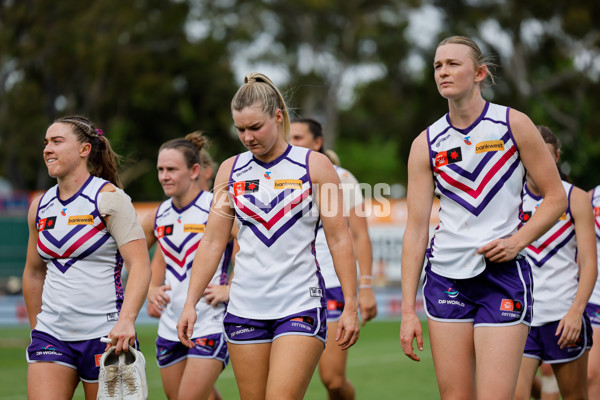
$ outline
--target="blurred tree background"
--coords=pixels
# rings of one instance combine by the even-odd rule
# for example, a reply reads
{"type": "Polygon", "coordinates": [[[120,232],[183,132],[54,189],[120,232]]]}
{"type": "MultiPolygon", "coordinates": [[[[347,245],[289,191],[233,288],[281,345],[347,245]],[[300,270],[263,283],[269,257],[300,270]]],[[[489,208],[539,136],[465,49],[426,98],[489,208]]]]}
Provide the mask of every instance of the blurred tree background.
{"type": "Polygon", "coordinates": [[[596,0],[547,1],[485,0],[227,0],[96,0],[89,2],[70,0],[0,0],[0,176],[9,180],[15,189],[30,190],[45,189],[52,185],[41,156],[44,131],[54,118],[72,113],[90,116],[105,132],[117,151],[128,159],[120,168],[128,192],[135,201],[159,200],[163,197],[155,172],[156,152],[162,142],[201,128],[213,140],[210,150],[217,162],[243,150],[232,127],[229,104],[246,71],[264,71],[282,89],[295,116],[315,117],[325,124],[327,146],[337,151],[343,163],[363,182],[405,183],[408,151],[415,136],[447,111],[446,101],[437,94],[431,64],[437,42],[448,35],[461,34],[473,37],[496,62],[497,86],[485,89],[484,95],[489,100],[514,107],[530,115],[535,123],[549,125],[563,142],[563,167],[584,190],[600,184],[600,141],[597,134],[600,127],[600,71],[600,3],[596,0]]]}

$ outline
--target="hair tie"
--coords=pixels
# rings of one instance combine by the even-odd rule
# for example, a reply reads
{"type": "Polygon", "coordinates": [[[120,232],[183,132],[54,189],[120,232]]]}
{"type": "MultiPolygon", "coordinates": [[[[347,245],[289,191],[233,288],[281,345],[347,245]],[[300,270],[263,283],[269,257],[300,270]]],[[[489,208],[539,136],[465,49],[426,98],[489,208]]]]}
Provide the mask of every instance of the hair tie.
{"type": "Polygon", "coordinates": [[[98,136],[103,136],[103,131],[100,129],[96,129],[96,132],[98,136]]]}

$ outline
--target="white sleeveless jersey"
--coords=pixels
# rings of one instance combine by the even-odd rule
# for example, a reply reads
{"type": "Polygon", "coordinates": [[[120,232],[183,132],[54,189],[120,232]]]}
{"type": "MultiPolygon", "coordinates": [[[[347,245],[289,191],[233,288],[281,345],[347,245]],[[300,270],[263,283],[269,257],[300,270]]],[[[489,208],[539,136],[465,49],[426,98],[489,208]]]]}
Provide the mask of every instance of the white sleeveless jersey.
{"type": "Polygon", "coordinates": [[[38,315],[35,329],[45,332],[65,341],[74,341],[91,339],[107,335],[118,320],[124,296],[121,278],[123,262],[115,241],[107,231],[105,221],[100,215],[97,205],[98,193],[108,182],[100,178],[91,176],[77,193],[67,200],[59,199],[58,186],[54,186],[41,197],[36,217],[38,235],[37,250],[48,266],[42,293],[42,310],[38,315]]]}
{"type": "Polygon", "coordinates": [[[600,186],[596,186],[593,190],[592,199],[592,204],[594,212],[595,220],[595,229],[597,246],[598,258],[598,264],[599,272],[595,287],[591,296],[589,302],[600,306],[600,186]]]}
{"type": "MultiPolygon", "coordinates": [[[[577,262],[577,248],[574,221],[572,217],[570,206],[570,198],[573,186],[563,181],[562,183],[568,197],[568,208],[553,227],[526,248],[526,253],[532,267],[533,283],[533,315],[532,326],[540,326],[550,322],[558,321],[567,313],[573,302],[577,291],[579,270],[577,262]]],[[[537,196],[530,192],[525,184],[523,192],[523,203],[520,218],[524,224],[530,219],[543,200],[541,196],[537,196]]]]}
{"type": "MultiPolygon", "coordinates": [[[[180,210],[172,203],[172,199],[165,201],[158,207],[155,219],[154,235],[157,239],[166,261],[165,284],[171,286],[171,290],[166,292],[171,300],[164,309],[159,322],[158,335],[166,340],[179,341],[176,327],[185,303],[189,286],[191,269],[197,248],[203,236],[213,196],[212,193],[202,191],[192,202],[180,210]]],[[[224,304],[220,304],[216,307],[207,304],[203,296],[196,306],[197,319],[194,328],[194,338],[222,332],[222,321],[225,309],[224,304]]],[[[232,249],[232,242],[227,247],[211,282],[217,285],[226,285],[228,280],[228,270],[232,249]]]]}
{"type": "MultiPolygon", "coordinates": [[[[325,284],[327,289],[341,286],[340,282],[335,271],[332,257],[328,246],[322,225],[320,222],[317,233],[315,245],[317,261],[321,269],[325,284]]],[[[342,185],[344,200],[344,216],[347,217],[350,210],[363,203],[364,200],[356,179],[349,171],[341,167],[333,165],[340,179],[342,185]]]]}
{"type": "Polygon", "coordinates": [[[445,277],[463,279],[476,276],[485,269],[485,257],[476,252],[478,248],[494,240],[512,235],[519,226],[519,210],[523,185],[524,171],[509,123],[509,108],[487,102],[484,109],[477,120],[467,129],[459,129],[452,126],[447,114],[428,128],[427,133],[430,163],[433,172],[436,195],[440,197],[440,223],[436,229],[427,252],[428,259],[434,272],[445,277]]]}
{"type": "Polygon", "coordinates": [[[240,249],[235,258],[235,271],[231,286],[228,312],[239,317],[255,319],[275,319],[306,310],[324,306],[324,285],[315,256],[314,244],[319,216],[316,203],[313,198],[313,187],[309,172],[308,161],[310,150],[289,145],[283,154],[270,163],[261,162],[248,152],[237,155],[229,180],[229,196],[234,208],[239,229],[238,240],[240,249]]]}

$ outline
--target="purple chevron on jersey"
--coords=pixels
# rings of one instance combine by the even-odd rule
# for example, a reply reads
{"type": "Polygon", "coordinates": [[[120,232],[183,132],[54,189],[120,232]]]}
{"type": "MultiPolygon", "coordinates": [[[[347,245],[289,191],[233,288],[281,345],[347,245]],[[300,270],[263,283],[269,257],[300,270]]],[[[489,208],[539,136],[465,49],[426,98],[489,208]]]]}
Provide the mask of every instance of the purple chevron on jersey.
{"type": "Polygon", "coordinates": [[[177,253],[181,253],[184,249],[189,241],[193,239],[195,237],[196,233],[191,233],[187,235],[187,237],[178,245],[176,244],[167,237],[166,236],[162,238],[164,243],[166,244],[177,253]]]}
{"type": "MultiPolygon", "coordinates": [[[[494,152],[488,152],[474,169],[473,171],[467,171],[462,168],[459,164],[449,164],[448,168],[458,174],[463,178],[467,179],[473,182],[478,179],[484,169],[488,164],[494,157],[494,152]]],[[[500,140],[501,140],[507,143],[511,140],[511,135],[507,132],[500,140]]]]}
{"type": "Polygon", "coordinates": [[[51,232],[45,230],[40,233],[49,242],[56,247],[59,248],[61,247],[73,237],[76,235],[78,235],[81,230],[87,227],[84,225],[79,225],[74,228],[66,235],[59,239],[54,237],[51,232]]]}
{"type": "MultiPolygon", "coordinates": [[[[461,193],[453,190],[455,188],[449,187],[446,189],[437,177],[435,177],[436,187],[446,196],[462,206],[471,213],[476,216],[480,214],[494,197],[496,193],[500,190],[507,180],[511,177],[513,173],[520,164],[520,159],[516,158],[503,175],[495,181],[494,185],[490,187],[486,187],[485,194],[478,205],[473,205],[459,194],[461,193]]],[[[476,198],[480,195],[478,194],[476,198]]]]}
{"type": "Polygon", "coordinates": [[[508,122],[509,112],[508,108],[486,102],[484,109],[477,119],[467,128],[453,127],[448,113],[427,129],[427,138],[429,146],[429,157],[437,193],[459,205],[475,216],[479,216],[501,189],[510,181],[513,187],[516,179],[521,180],[522,166],[517,148],[508,122]],[[469,140],[464,140],[467,133],[469,140]],[[452,153],[454,158],[449,158],[452,153]],[[518,168],[519,173],[515,175],[518,168]]]}
{"type": "Polygon", "coordinates": [[[97,250],[111,237],[107,232],[102,237],[80,254],[72,258],[68,258],[67,262],[62,263],[56,258],[50,257],[46,257],[42,256],[42,258],[51,261],[54,266],[64,274],[75,262],[79,261],[84,259],[97,250]]]}
{"type": "Polygon", "coordinates": [[[268,247],[271,247],[276,241],[281,236],[300,219],[304,215],[311,211],[312,206],[312,202],[306,206],[298,212],[292,215],[286,223],[285,223],[269,237],[262,233],[257,224],[244,219],[243,215],[239,214],[236,208],[236,215],[243,225],[248,226],[253,233],[268,247]]]}
{"type": "MultiPolygon", "coordinates": [[[[58,248],[62,247],[66,243],[73,237],[79,234],[82,229],[86,229],[87,225],[77,225],[65,235],[59,239],[53,236],[52,233],[45,230],[41,232],[45,239],[49,241],[53,245],[58,248]]],[[[95,221],[100,216],[97,210],[91,213],[95,221]]]]}
{"type": "Polygon", "coordinates": [[[240,156],[236,157],[229,181],[229,195],[234,204],[236,216],[243,226],[249,228],[257,238],[270,248],[276,241],[280,237],[298,221],[312,209],[312,184],[308,171],[308,159],[310,152],[303,149],[302,163],[294,159],[293,146],[288,146],[285,152],[275,160],[267,163],[261,161],[249,154],[244,155],[251,159],[242,166],[236,169],[235,164],[240,160],[240,156]],[[298,188],[286,188],[277,193],[280,189],[275,189],[274,183],[261,182],[261,192],[245,194],[235,190],[239,183],[234,180],[234,175],[242,181],[253,179],[258,170],[271,169],[279,163],[301,167],[302,176],[298,178],[293,175],[284,174],[281,178],[299,181],[303,184],[298,188]],[[274,197],[264,201],[271,193],[274,197]],[[234,171],[243,171],[238,173],[234,171]]]}
{"type": "MultiPolygon", "coordinates": [[[[571,263],[576,263],[577,255],[576,235],[575,228],[570,209],[570,198],[573,186],[563,181],[563,186],[567,194],[568,204],[567,209],[561,218],[545,233],[526,248],[527,256],[534,265],[540,268],[547,264],[558,254],[559,258],[551,262],[555,265],[565,267],[571,263]]],[[[526,183],[523,188],[522,203],[523,213],[529,213],[534,214],[538,207],[543,201],[543,197],[533,194],[526,183]]]]}
{"type": "Polygon", "coordinates": [[[187,275],[187,271],[192,268],[193,262],[193,256],[192,258],[187,264],[185,269],[182,274],[174,268],[171,265],[167,264],[166,268],[171,272],[173,276],[181,282],[182,282],[186,279],[187,275]]]}
{"type": "MultiPolygon", "coordinates": [[[[534,253],[533,251],[528,251],[527,253],[530,259],[534,265],[541,268],[550,259],[564,247],[568,244],[575,235],[575,231],[571,230],[564,238],[562,241],[553,244],[549,249],[549,251],[539,253],[539,255],[534,253]],[[541,254],[544,257],[540,258],[541,254]]],[[[527,249],[529,250],[530,245],[527,249]]]]}

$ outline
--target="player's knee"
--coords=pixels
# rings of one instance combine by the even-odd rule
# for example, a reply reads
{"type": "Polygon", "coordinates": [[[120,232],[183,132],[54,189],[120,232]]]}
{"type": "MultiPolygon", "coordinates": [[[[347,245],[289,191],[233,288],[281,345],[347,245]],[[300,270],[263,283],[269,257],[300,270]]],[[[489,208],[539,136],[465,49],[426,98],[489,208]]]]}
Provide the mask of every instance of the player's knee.
{"type": "Polygon", "coordinates": [[[591,363],[589,364],[588,365],[588,385],[593,384],[599,385],[600,383],[600,366],[596,366],[591,363]]]}
{"type": "Polygon", "coordinates": [[[518,391],[515,393],[514,400],[529,400],[532,398],[532,394],[530,392],[529,394],[521,393],[518,391]]]}
{"type": "Polygon", "coordinates": [[[344,391],[345,387],[351,384],[344,375],[331,375],[326,377],[322,377],[323,383],[327,390],[331,392],[335,392],[344,391]]]}

